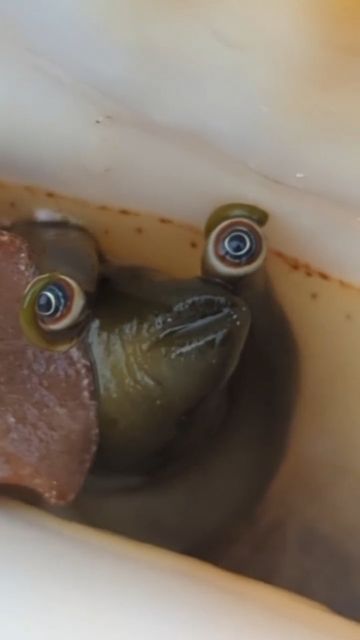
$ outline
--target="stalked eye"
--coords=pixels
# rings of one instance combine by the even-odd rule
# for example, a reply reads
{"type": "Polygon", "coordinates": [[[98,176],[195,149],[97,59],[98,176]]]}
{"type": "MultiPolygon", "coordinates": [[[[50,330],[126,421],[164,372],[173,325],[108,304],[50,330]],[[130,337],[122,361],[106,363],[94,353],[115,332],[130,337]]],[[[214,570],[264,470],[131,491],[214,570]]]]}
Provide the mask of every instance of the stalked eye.
{"type": "Polygon", "coordinates": [[[69,328],[78,322],[84,307],[85,301],[85,297],[79,286],[71,279],[61,276],[52,282],[48,283],[38,292],[35,303],[35,310],[40,326],[46,330],[51,331],[58,331],[69,328]]]}
{"type": "Polygon", "coordinates": [[[45,274],[34,279],[26,289],[23,300],[20,318],[24,334],[31,343],[41,347],[53,350],[66,350],[77,340],[73,335],[69,336],[69,330],[77,326],[84,315],[86,299],[82,290],[74,280],[59,274],[45,274]]]}
{"type": "Polygon", "coordinates": [[[206,274],[219,277],[230,278],[237,278],[254,271],[260,267],[266,257],[266,247],[264,238],[257,220],[253,222],[248,214],[246,217],[231,215],[226,218],[218,216],[218,212],[216,212],[218,224],[207,225],[208,234],[203,259],[203,269],[206,274]]]}

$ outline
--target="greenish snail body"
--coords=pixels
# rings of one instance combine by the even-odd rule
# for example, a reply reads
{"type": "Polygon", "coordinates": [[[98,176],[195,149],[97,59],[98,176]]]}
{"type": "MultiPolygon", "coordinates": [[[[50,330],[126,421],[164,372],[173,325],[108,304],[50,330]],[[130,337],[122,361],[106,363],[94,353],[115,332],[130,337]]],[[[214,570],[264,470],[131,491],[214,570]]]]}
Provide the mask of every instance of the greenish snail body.
{"type": "Polygon", "coordinates": [[[208,223],[202,265],[203,276],[219,283],[245,304],[251,317],[249,331],[231,375],[199,408],[200,422],[206,427],[200,440],[186,450],[186,455],[165,472],[153,475],[146,484],[112,474],[90,475],[83,491],[75,501],[69,517],[137,539],[207,558],[209,550],[234,523],[237,529],[262,498],[285,453],[296,396],[298,377],[298,357],[296,344],[286,317],[274,294],[265,264],[265,254],[261,227],[267,222],[265,214],[260,225],[258,219],[248,220],[248,210],[239,216],[239,205],[231,205],[224,214],[224,209],[217,210],[208,223]],[[263,241],[252,248],[247,256],[237,255],[233,261],[221,251],[214,259],[213,247],[223,234],[223,227],[231,222],[225,249],[233,248],[238,254],[254,240],[252,236],[255,227],[256,240],[263,241]]]}
{"type": "MultiPolygon", "coordinates": [[[[89,407],[96,407],[96,452],[83,435],[83,448],[76,453],[88,462],[65,497],[58,477],[52,493],[40,489],[52,483],[51,469],[34,470],[29,483],[23,473],[8,475],[0,480],[36,490],[55,511],[70,503],[72,516],[95,525],[174,548],[188,550],[217,532],[224,522],[245,513],[263,493],[284,451],[296,384],[296,361],[294,341],[285,317],[273,295],[264,267],[266,248],[261,228],[266,222],[266,213],[248,205],[231,204],[218,209],[208,221],[201,276],[176,280],[142,267],[109,264],[85,229],[60,223],[18,222],[9,229],[11,235],[26,244],[33,267],[18,309],[22,334],[34,360],[44,352],[63,359],[80,347],[90,370],[88,385],[93,386],[89,407]],[[196,512],[190,521],[187,511],[191,507],[196,512]]],[[[66,393],[58,402],[70,409],[66,393]]],[[[43,366],[41,381],[48,374],[43,366]]],[[[10,448],[6,452],[11,463],[10,448]]]]}

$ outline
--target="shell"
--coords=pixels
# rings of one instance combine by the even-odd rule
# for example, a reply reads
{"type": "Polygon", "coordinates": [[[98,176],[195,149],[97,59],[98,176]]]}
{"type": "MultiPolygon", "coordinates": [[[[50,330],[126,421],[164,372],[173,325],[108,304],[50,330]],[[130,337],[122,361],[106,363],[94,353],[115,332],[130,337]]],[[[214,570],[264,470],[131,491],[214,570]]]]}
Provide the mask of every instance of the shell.
{"type": "MultiPolygon", "coordinates": [[[[335,282],[329,290],[326,272],[355,284],[360,280],[359,157],[359,3],[355,0],[239,0],[171,2],[164,0],[63,0],[50,6],[46,0],[0,0],[1,177],[120,207],[149,211],[202,225],[211,209],[228,200],[248,201],[270,211],[269,240],[272,247],[296,258],[286,264],[292,275],[293,289],[289,290],[289,275],[275,261],[271,269],[300,341],[306,378],[295,423],[295,444],[274,490],[276,512],[295,510],[282,488],[299,480],[297,473],[313,456],[303,425],[317,424],[311,393],[313,388],[327,389],[319,405],[325,412],[327,432],[319,432],[319,449],[327,436],[326,453],[332,463],[353,465],[359,442],[355,427],[358,423],[357,360],[359,325],[343,323],[346,316],[358,317],[358,291],[335,282]],[[325,411],[327,396],[339,399],[336,414],[325,411]],[[338,430],[344,411],[347,417],[346,439],[338,430]],[[321,299],[315,314],[309,312],[309,299],[321,299]],[[306,287],[298,278],[310,272],[306,287]],[[346,376],[337,374],[347,363],[346,376]]],[[[2,622],[9,638],[29,640],[73,636],[90,640],[101,635],[107,640],[119,637],[143,638],[175,636],[230,640],[247,630],[252,638],[319,638],[348,640],[359,636],[359,628],[299,599],[184,559],[51,520],[22,507],[3,502],[0,509],[2,622]],[[27,627],[19,623],[19,606],[27,627]]],[[[320,473],[307,487],[310,517],[316,513],[316,496],[322,504],[322,518],[333,512],[342,521],[347,476],[339,473],[335,507],[322,500],[324,481],[320,473]]],[[[130,223],[123,239],[124,245],[149,252],[144,238],[136,244],[130,223]]],[[[193,242],[193,231],[181,231],[183,245],[193,242]]],[[[173,237],[162,229],[162,239],[173,237]]],[[[161,259],[172,253],[165,248],[161,259]]],[[[300,507],[301,492],[294,503],[300,507]]]]}

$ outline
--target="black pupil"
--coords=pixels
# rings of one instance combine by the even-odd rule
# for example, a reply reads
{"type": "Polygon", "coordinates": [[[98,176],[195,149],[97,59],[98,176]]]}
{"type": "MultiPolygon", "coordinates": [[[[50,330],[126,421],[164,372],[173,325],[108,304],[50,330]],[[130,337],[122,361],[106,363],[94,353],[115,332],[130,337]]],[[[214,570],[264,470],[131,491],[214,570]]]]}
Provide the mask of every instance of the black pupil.
{"type": "Polygon", "coordinates": [[[234,261],[241,262],[249,260],[256,251],[256,241],[252,233],[245,229],[236,229],[227,236],[224,241],[224,252],[227,257],[234,261]]]}
{"type": "Polygon", "coordinates": [[[52,285],[48,285],[39,293],[36,304],[36,311],[39,316],[50,318],[54,318],[60,315],[66,307],[68,300],[67,294],[64,288],[59,284],[52,285]]]}

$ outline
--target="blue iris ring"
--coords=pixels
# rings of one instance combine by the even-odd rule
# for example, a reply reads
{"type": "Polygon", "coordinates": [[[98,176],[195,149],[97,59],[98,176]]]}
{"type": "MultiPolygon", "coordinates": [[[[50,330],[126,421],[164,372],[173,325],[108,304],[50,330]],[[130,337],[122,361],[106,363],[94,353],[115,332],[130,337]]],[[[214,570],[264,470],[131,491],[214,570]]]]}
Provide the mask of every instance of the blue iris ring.
{"type": "Polygon", "coordinates": [[[40,291],[36,301],[36,312],[39,317],[46,319],[51,319],[56,318],[62,314],[68,305],[69,300],[67,291],[62,285],[57,283],[58,284],[49,284],[41,291],[40,291]]]}
{"type": "Polygon", "coordinates": [[[240,264],[248,263],[252,258],[258,254],[259,248],[257,238],[253,232],[249,229],[244,227],[239,227],[232,230],[223,240],[222,253],[227,259],[235,263],[240,264]]]}

